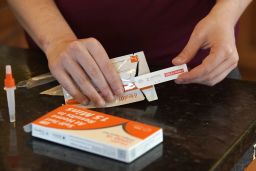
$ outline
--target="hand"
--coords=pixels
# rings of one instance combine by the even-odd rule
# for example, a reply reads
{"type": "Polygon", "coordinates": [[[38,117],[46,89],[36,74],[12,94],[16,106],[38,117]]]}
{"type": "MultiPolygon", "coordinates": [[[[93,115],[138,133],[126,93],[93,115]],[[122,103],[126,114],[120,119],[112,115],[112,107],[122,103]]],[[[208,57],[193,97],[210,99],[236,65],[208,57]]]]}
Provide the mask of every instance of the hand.
{"type": "Polygon", "coordinates": [[[223,80],[233,69],[237,67],[238,62],[239,58],[235,42],[234,27],[235,26],[214,15],[208,15],[197,24],[187,44],[180,54],[175,58],[171,61],[175,65],[180,65],[189,62],[194,56],[200,48],[205,49],[210,49],[210,53],[203,61],[200,65],[194,68],[190,71],[179,76],[179,77],[175,82],[179,84],[197,83],[212,86],[223,80]]]}
{"type": "Polygon", "coordinates": [[[114,96],[118,96],[122,94],[124,90],[119,76],[114,67],[110,61],[108,56],[101,44],[97,40],[93,38],[86,38],[88,39],[73,40],[61,41],[55,45],[49,48],[46,53],[48,60],[49,69],[53,75],[66,90],[78,101],[86,105],[91,100],[96,106],[104,106],[106,101],[110,101],[114,100],[114,96]]]}

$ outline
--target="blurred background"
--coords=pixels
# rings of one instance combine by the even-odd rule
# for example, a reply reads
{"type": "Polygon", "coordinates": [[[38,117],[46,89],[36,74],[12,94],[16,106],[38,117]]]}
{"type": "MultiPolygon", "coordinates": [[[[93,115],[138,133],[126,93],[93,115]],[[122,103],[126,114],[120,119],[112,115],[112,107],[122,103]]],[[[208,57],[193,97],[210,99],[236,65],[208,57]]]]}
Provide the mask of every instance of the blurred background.
{"type": "MultiPolygon", "coordinates": [[[[256,1],[253,1],[251,5],[247,9],[243,15],[240,20],[240,31],[237,39],[237,43],[238,51],[240,55],[239,68],[242,75],[242,79],[249,80],[256,80],[256,19],[255,21],[256,15],[256,1]]],[[[0,0],[0,45],[4,45],[16,47],[27,48],[28,46],[25,39],[23,30],[22,29],[9,9],[5,0],[0,0]]]]}

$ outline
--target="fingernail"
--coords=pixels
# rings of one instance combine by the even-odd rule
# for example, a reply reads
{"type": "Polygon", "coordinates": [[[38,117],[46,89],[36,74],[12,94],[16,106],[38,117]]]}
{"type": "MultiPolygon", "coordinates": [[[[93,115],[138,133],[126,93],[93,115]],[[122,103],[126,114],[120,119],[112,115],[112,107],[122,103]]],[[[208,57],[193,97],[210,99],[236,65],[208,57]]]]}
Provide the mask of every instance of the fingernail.
{"type": "Polygon", "coordinates": [[[82,103],[84,105],[88,105],[89,103],[89,101],[87,100],[83,100],[82,103]]]}
{"type": "Polygon", "coordinates": [[[119,88],[121,89],[117,89],[115,92],[115,95],[119,96],[123,94],[124,92],[123,88],[119,88]]]}
{"type": "Polygon", "coordinates": [[[104,93],[100,92],[99,93],[99,94],[102,98],[108,102],[110,102],[114,100],[114,97],[111,91],[108,91],[104,93]]]}
{"type": "Polygon", "coordinates": [[[104,107],[106,103],[104,102],[106,101],[101,100],[97,102],[97,106],[100,107],[104,107]]]}
{"type": "Polygon", "coordinates": [[[176,63],[180,64],[184,63],[185,58],[183,57],[177,57],[173,59],[173,62],[176,63]]]}
{"type": "Polygon", "coordinates": [[[109,102],[111,102],[116,99],[115,98],[112,94],[113,93],[109,94],[106,98],[106,100],[109,102]]]}
{"type": "Polygon", "coordinates": [[[182,63],[183,60],[180,58],[175,58],[174,61],[176,63],[182,63]]]}

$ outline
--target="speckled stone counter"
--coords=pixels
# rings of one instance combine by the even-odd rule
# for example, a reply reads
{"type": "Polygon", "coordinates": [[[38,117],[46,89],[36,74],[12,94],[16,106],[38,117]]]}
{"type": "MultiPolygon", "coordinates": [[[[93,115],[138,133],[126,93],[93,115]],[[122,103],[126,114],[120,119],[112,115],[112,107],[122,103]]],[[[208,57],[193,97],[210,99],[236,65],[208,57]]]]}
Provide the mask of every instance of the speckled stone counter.
{"type": "MultiPolygon", "coordinates": [[[[17,121],[15,125],[9,123],[5,93],[2,87],[0,90],[0,171],[9,170],[35,171],[57,170],[62,171],[75,170],[79,171],[90,170],[104,170],[108,171],[125,170],[133,171],[142,170],[182,170],[180,171],[230,170],[234,165],[252,145],[256,138],[256,83],[254,82],[227,79],[214,87],[210,87],[199,85],[177,85],[172,82],[168,82],[155,86],[160,100],[150,103],[145,101],[113,108],[97,109],[99,111],[150,124],[162,127],[164,131],[164,142],[132,163],[126,164],[85,152],[59,145],[36,138],[32,138],[30,134],[25,133],[22,128],[26,124],[30,122],[51,110],[63,104],[63,98],[40,95],[39,93],[57,84],[56,82],[30,89],[20,88],[16,89],[16,115],[17,121]]],[[[3,87],[4,70],[5,64],[11,64],[13,68],[13,72],[16,82],[27,79],[33,76],[48,72],[47,63],[43,54],[37,51],[27,50],[0,46],[0,86],[3,87]]]]}

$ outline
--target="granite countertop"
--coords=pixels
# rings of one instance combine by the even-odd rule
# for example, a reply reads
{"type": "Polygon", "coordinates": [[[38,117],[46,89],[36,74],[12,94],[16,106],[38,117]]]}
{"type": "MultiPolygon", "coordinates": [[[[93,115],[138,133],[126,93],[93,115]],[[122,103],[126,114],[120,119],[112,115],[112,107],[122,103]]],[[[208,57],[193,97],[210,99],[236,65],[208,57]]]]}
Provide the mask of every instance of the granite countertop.
{"type": "MultiPolygon", "coordinates": [[[[246,151],[255,142],[256,118],[256,82],[243,81],[238,80],[227,79],[213,87],[204,86],[195,84],[189,85],[177,85],[172,81],[155,86],[160,100],[150,103],[146,101],[122,106],[102,109],[96,109],[99,111],[142,122],[162,127],[164,131],[164,142],[132,163],[127,164],[109,159],[89,153],[70,148],[35,138],[23,131],[23,126],[64,103],[63,97],[56,97],[41,95],[39,93],[57,84],[56,82],[30,89],[20,88],[16,90],[16,121],[15,125],[9,123],[6,98],[4,90],[0,89],[0,170],[36,170],[40,171],[51,170],[76,170],[80,171],[87,170],[161,170],[182,170],[186,171],[197,170],[230,170],[246,151]]],[[[13,73],[17,82],[27,79],[31,77],[48,72],[47,62],[43,54],[38,51],[29,50],[0,46],[0,87],[3,87],[4,70],[5,64],[11,64],[13,69],[13,73]]]]}

